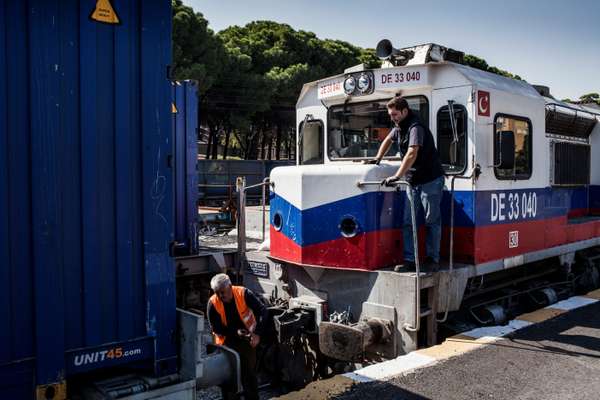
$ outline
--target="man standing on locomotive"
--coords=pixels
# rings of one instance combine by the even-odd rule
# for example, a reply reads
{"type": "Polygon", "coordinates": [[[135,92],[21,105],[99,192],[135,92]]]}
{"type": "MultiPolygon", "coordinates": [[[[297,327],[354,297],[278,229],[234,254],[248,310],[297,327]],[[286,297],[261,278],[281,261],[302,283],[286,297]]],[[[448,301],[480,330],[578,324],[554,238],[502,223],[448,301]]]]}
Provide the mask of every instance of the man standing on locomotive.
{"type": "MultiPolygon", "coordinates": [[[[267,309],[253,292],[241,286],[233,286],[227,274],[219,273],[212,278],[210,284],[214,293],[209,300],[207,308],[207,313],[212,329],[216,344],[228,346],[233,349],[239,354],[241,363],[241,376],[245,399],[252,400],[259,398],[256,371],[256,347],[259,343],[268,315],[267,309]]],[[[236,394],[231,389],[229,385],[222,388],[223,398],[228,399],[236,398],[236,394]]]]}
{"type": "MultiPolygon", "coordinates": [[[[378,164],[388,151],[393,141],[396,141],[402,158],[400,167],[395,174],[385,179],[381,184],[390,185],[404,177],[412,188],[412,197],[416,212],[422,207],[425,216],[427,257],[425,261],[425,269],[435,273],[439,268],[439,257],[441,234],[441,217],[440,206],[444,181],[444,171],[430,130],[422,124],[417,115],[411,111],[405,98],[397,95],[387,103],[388,114],[395,126],[381,144],[375,159],[369,162],[378,164]]],[[[409,201],[406,200],[403,215],[403,240],[405,268],[413,271],[415,266],[414,247],[412,232],[412,225],[409,201]]]]}

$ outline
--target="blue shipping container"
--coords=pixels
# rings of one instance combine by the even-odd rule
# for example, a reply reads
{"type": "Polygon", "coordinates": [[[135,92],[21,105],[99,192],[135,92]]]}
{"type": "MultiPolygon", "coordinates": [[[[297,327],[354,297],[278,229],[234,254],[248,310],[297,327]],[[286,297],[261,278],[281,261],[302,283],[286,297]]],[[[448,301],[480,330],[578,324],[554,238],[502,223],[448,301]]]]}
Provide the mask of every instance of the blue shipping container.
{"type": "Polygon", "coordinates": [[[174,142],[175,148],[174,152],[175,222],[175,238],[178,243],[185,243],[189,249],[195,244],[191,242],[194,237],[198,214],[197,204],[198,194],[198,177],[197,172],[198,150],[198,98],[197,85],[192,81],[174,81],[172,85],[172,103],[174,142]]]}
{"type": "Polygon", "coordinates": [[[119,364],[135,364],[161,374],[176,370],[175,321],[175,281],[169,246],[173,239],[173,185],[169,159],[173,148],[171,128],[171,92],[167,74],[171,51],[171,12],[169,0],[23,0],[15,1],[1,0],[0,5],[0,398],[30,398],[45,385],[57,383],[60,392],[68,375],[119,364]],[[111,3],[120,24],[99,23],[90,18],[97,5],[111,3]]]}

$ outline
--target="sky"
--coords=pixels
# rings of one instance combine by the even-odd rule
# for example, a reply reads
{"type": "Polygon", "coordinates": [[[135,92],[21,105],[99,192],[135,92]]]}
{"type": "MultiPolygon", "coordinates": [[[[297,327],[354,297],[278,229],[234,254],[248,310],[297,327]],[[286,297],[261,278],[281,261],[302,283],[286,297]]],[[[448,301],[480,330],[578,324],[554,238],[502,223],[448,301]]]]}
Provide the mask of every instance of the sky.
{"type": "Polygon", "coordinates": [[[363,2],[334,0],[252,0],[248,1],[218,0],[183,0],[185,4],[191,6],[208,20],[210,28],[217,32],[232,25],[243,25],[254,20],[270,20],[291,25],[294,29],[314,32],[319,38],[339,39],[361,47],[375,47],[379,40],[387,38],[398,48],[432,42],[481,57],[489,64],[519,75],[529,83],[549,86],[553,97],[578,99],[581,94],[600,91],[600,1],[596,0],[495,0],[455,0],[381,1],[375,0],[363,2]]]}

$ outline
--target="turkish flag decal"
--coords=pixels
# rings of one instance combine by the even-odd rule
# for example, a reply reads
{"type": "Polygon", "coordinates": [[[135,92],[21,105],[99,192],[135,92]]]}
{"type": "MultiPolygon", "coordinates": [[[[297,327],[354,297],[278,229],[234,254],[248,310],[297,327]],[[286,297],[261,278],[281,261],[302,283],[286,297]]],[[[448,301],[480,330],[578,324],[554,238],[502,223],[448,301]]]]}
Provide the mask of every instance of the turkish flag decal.
{"type": "Polygon", "coordinates": [[[490,93],[488,92],[479,90],[478,93],[478,99],[477,103],[478,109],[478,115],[483,116],[490,116],[490,93]]]}

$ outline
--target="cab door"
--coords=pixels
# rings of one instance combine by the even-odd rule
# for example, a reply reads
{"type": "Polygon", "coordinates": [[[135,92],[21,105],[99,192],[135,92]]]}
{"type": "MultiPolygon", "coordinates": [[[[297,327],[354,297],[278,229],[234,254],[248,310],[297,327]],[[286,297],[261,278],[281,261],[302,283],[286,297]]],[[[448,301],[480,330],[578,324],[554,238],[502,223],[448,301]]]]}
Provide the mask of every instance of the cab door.
{"type": "Polygon", "coordinates": [[[298,147],[297,151],[298,157],[297,163],[300,165],[317,164],[324,164],[324,128],[322,120],[313,119],[309,119],[308,116],[299,124],[298,147]]]}
{"type": "Polygon", "coordinates": [[[447,175],[464,174],[467,170],[473,153],[474,145],[471,134],[473,125],[471,96],[472,92],[472,85],[433,90],[432,103],[431,130],[433,134],[443,167],[447,175]]]}

